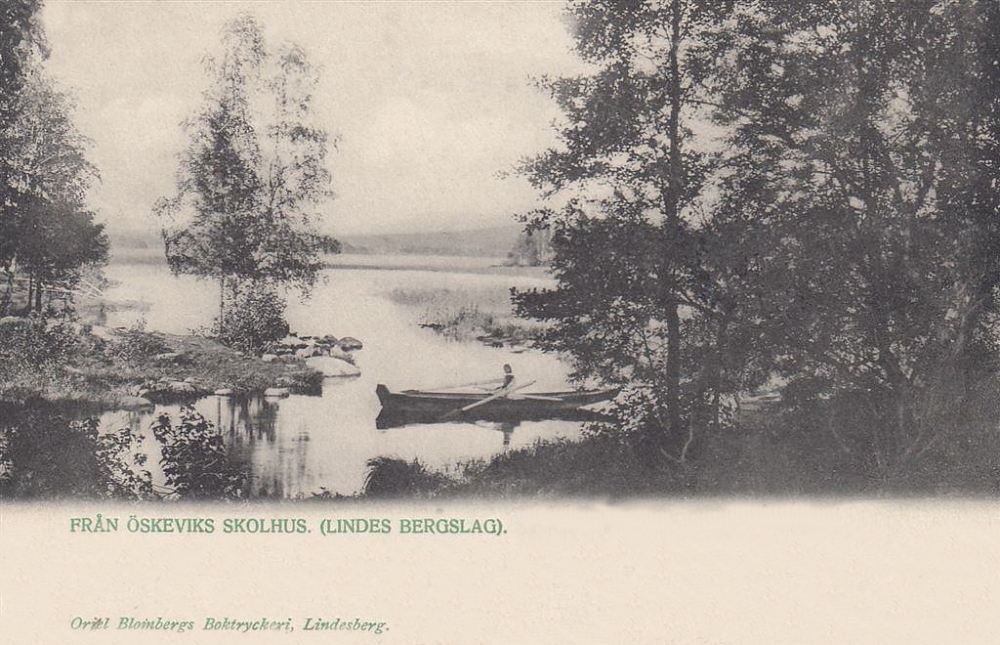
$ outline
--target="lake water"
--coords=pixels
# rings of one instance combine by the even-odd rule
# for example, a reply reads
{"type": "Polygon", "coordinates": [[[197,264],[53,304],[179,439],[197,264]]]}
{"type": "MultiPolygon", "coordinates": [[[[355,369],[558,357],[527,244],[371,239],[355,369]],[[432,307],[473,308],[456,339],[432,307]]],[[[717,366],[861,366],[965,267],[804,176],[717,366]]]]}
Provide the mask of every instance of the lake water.
{"type": "MultiPolygon", "coordinates": [[[[529,275],[509,270],[489,270],[490,259],[460,259],[451,270],[440,258],[421,262],[413,258],[382,258],[387,268],[376,268],[370,257],[339,259],[352,268],[335,268],[324,272],[323,281],[306,302],[291,297],[287,317],[293,330],[303,334],[353,336],[365,344],[355,355],[361,377],[325,379],[321,396],[293,395],[284,399],[237,400],[207,396],[193,407],[222,430],[233,461],[245,468],[250,478],[250,495],[259,498],[292,498],[322,492],[353,494],[362,488],[368,460],[379,455],[418,460],[433,468],[449,468],[461,461],[487,457],[540,440],[579,437],[581,423],[564,421],[523,422],[511,430],[493,422],[424,424],[380,430],[374,424],[381,407],[374,391],[379,382],[393,390],[430,388],[500,377],[503,363],[510,363],[520,381],[536,380],[535,391],[567,389],[568,367],[555,356],[529,351],[519,353],[474,343],[454,342],[418,325],[421,311],[392,302],[388,296],[395,289],[444,289],[476,292],[547,286],[551,282],[542,274],[529,275]]],[[[217,286],[211,282],[171,276],[164,265],[147,263],[111,264],[106,273],[119,284],[106,295],[112,299],[145,301],[146,311],[111,312],[109,326],[126,326],[143,316],[148,330],[179,333],[208,326],[217,309],[217,286]]],[[[176,416],[178,406],[159,406],[153,412],[107,412],[101,417],[102,428],[112,429],[128,425],[147,434],[146,448],[153,451],[157,444],[147,430],[154,416],[164,411],[176,416]]],[[[156,483],[158,454],[152,453],[149,461],[156,483]]]]}

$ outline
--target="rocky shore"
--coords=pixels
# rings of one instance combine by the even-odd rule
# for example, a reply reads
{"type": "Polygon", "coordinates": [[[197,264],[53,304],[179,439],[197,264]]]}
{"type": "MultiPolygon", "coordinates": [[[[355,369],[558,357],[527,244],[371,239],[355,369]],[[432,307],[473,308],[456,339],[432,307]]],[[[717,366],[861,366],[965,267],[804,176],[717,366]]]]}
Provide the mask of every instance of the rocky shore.
{"type": "Polygon", "coordinates": [[[352,353],[363,347],[362,342],[350,337],[339,339],[331,335],[320,337],[291,335],[268,345],[260,356],[246,356],[204,338],[161,335],[174,351],[157,354],[153,358],[158,364],[172,367],[170,375],[148,379],[129,390],[137,398],[130,404],[139,405],[182,400],[208,395],[229,396],[256,394],[271,397],[284,397],[293,393],[318,394],[324,377],[351,377],[361,375],[352,353]],[[206,365],[204,358],[211,358],[215,365],[206,365]],[[229,364],[227,369],[220,370],[220,362],[229,364]]]}
{"type": "Polygon", "coordinates": [[[0,399],[12,403],[34,399],[56,402],[85,402],[107,409],[138,409],[159,403],[186,402],[207,395],[227,396],[254,395],[281,397],[294,393],[320,394],[324,378],[351,377],[361,374],[353,354],[362,348],[362,343],[354,338],[319,337],[291,335],[267,346],[260,356],[246,355],[204,336],[168,334],[137,329],[113,328],[64,323],[47,327],[53,342],[66,346],[62,356],[43,365],[24,364],[5,371],[5,383],[0,383],[0,399]]]}

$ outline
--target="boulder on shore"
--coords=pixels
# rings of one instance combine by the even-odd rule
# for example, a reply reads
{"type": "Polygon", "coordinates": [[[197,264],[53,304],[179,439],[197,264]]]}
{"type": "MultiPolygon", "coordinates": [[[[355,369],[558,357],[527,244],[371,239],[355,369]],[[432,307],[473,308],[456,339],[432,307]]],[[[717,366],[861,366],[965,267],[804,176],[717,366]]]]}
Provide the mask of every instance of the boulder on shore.
{"type": "Polygon", "coordinates": [[[357,367],[341,359],[330,356],[317,356],[309,358],[305,361],[308,366],[321,372],[327,377],[340,377],[357,376],[362,373],[357,367]]]}
{"type": "Polygon", "coordinates": [[[288,348],[297,349],[305,347],[307,343],[295,335],[289,335],[276,342],[277,344],[288,348]]]}
{"type": "Polygon", "coordinates": [[[347,352],[336,346],[333,346],[328,349],[328,355],[335,358],[349,362],[353,364],[353,357],[347,352]]]}
{"type": "Polygon", "coordinates": [[[355,338],[351,337],[345,337],[339,340],[338,344],[341,349],[348,351],[359,350],[363,348],[362,342],[355,338]]]}
{"type": "Polygon", "coordinates": [[[263,393],[265,397],[286,397],[290,395],[290,389],[286,387],[273,387],[266,389],[263,393]]]}
{"type": "Polygon", "coordinates": [[[169,384],[169,389],[172,393],[183,394],[197,394],[197,389],[192,383],[181,381],[174,381],[169,384]]]}
{"type": "Polygon", "coordinates": [[[154,406],[153,402],[143,397],[137,396],[121,396],[118,400],[118,404],[122,409],[129,410],[134,410],[152,407],[154,406]]]}

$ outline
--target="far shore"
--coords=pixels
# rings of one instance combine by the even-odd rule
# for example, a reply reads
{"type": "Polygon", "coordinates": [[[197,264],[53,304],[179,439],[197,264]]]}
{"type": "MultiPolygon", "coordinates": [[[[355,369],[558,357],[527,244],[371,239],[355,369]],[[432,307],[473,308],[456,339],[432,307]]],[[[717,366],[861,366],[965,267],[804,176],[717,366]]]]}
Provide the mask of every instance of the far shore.
{"type": "MultiPolygon", "coordinates": [[[[492,274],[544,278],[548,276],[548,268],[544,266],[527,266],[507,265],[504,257],[452,255],[402,254],[376,254],[345,253],[325,255],[324,264],[328,269],[448,272],[476,274],[492,274]]],[[[111,265],[167,265],[161,248],[112,248],[111,265]]]]}

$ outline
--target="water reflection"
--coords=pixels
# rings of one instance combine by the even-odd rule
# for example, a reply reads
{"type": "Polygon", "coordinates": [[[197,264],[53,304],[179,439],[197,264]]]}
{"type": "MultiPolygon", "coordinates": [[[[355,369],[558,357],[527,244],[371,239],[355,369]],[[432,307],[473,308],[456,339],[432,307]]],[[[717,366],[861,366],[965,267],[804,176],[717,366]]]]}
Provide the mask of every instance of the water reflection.
{"type": "MultiPolygon", "coordinates": [[[[335,416],[324,417],[317,412],[325,406],[324,397],[293,396],[279,401],[258,397],[245,398],[209,397],[195,403],[194,409],[219,428],[227,449],[229,464],[247,474],[247,493],[250,497],[268,499],[309,497],[324,490],[344,494],[357,493],[363,486],[367,461],[374,456],[396,457],[408,461],[418,459],[430,468],[449,469],[464,461],[487,458],[517,447],[529,446],[538,440],[573,435],[579,424],[565,421],[479,422],[456,421],[447,423],[402,425],[382,430],[375,430],[373,420],[369,420],[367,431],[355,435],[335,416]]],[[[106,412],[101,424],[108,428],[121,426],[123,421],[136,432],[149,425],[158,414],[165,412],[173,418],[179,417],[180,407],[163,405],[154,412],[132,413],[106,412]]],[[[150,463],[158,463],[160,457],[156,442],[151,442],[150,463]]],[[[163,475],[153,466],[154,483],[162,483],[163,475]]]]}
{"type": "Polygon", "coordinates": [[[518,424],[509,422],[500,423],[498,429],[503,433],[503,441],[502,445],[505,450],[509,448],[511,440],[511,437],[518,424]]]}
{"type": "Polygon", "coordinates": [[[549,432],[560,429],[568,436],[577,428],[572,422],[517,422],[455,421],[450,423],[401,425],[386,429],[369,431],[354,438],[335,417],[328,418],[299,414],[296,410],[322,408],[323,398],[294,396],[289,399],[277,401],[258,397],[244,399],[211,397],[195,407],[210,407],[214,412],[213,420],[222,431],[229,453],[229,461],[248,474],[250,496],[257,498],[284,498],[307,497],[325,490],[345,494],[357,492],[362,488],[368,459],[374,456],[392,456],[408,460],[417,459],[433,468],[449,468],[462,461],[487,457],[507,451],[513,446],[529,445],[549,432]]]}
{"type": "Polygon", "coordinates": [[[331,418],[310,417],[299,410],[322,405],[323,397],[292,397],[281,402],[260,397],[238,398],[212,396],[195,402],[190,411],[178,406],[161,406],[153,411],[113,411],[97,415],[85,408],[65,407],[57,411],[36,409],[9,419],[0,432],[0,494],[13,497],[103,497],[108,489],[114,497],[214,497],[213,489],[198,483],[192,473],[207,469],[229,481],[222,496],[267,499],[305,498],[324,492],[350,494],[362,489],[368,460],[375,456],[421,461],[427,468],[447,470],[461,462],[500,454],[515,446],[528,445],[539,438],[542,430],[552,431],[551,422],[463,422],[403,425],[384,430],[373,429],[355,439],[331,418]],[[178,484],[178,470],[188,479],[189,485],[178,484]],[[211,446],[220,439],[223,451],[211,446]],[[202,419],[212,427],[198,426],[202,419]]]}
{"type": "MultiPolygon", "coordinates": [[[[522,425],[523,421],[494,422],[478,420],[457,421],[471,428],[476,428],[498,432],[503,436],[499,446],[501,448],[500,452],[504,452],[511,446],[511,439],[516,429],[522,425]]],[[[418,431],[420,427],[427,425],[423,423],[411,423],[409,424],[401,423],[396,425],[382,426],[379,429],[383,432],[392,432],[397,429],[404,428],[414,429],[418,431]]]]}
{"type": "MultiPolygon", "coordinates": [[[[466,460],[484,459],[543,440],[579,437],[582,424],[575,420],[534,420],[511,425],[493,423],[485,426],[455,420],[380,430],[375,425],[381,409],[375,386],[383,382],[394,391],[491,378],[504,363],[512,364],[516,373],[536,381],[539,390],[559,391],[567,388],[567,366],[551,355],[449,341],[418,324],[422,313],[395,303],[389,296],[394,290],[418,288],[508,292],[511,286],[526,288],[546,286],[547,280],[535,277],[408,270],[330,270],[307,302],[291,299],[287,318],[299,333],[358,337],[365,345],[355,356],[362,376],[348,379],[327,378],[320,396],[293,396],[283,399],[206,397],[194,403],[194,409],[219,428],[229,453],[229,460],[247,473],[248,494],[253,497],[276,498],[308,497],[323,490],[348,495],[362,490],[369,458],[381,456],[420,461],[429,468],[446,469],[466,460]]],[[[163,265],[115,265],[108,273],[120,283],[114,296],[145,299],[149,307],[143,313],[149,329],[177,333],[208,325],[215,309],[213,285],[186,277],[172,277],[163,265]]],[[[164,412],[176,418],[181,408],[165,404],[150,412],[110,412],[100,417],[103,430],[126,427],[146,433],[155,416],[164,412]]],[[[154,481],[162,480],[155,440],[147,444],[154,481]]],[[[129,325],[129,312],[109,312],[109,325],[129,325]]]]}

